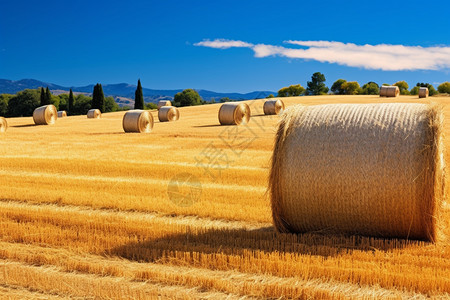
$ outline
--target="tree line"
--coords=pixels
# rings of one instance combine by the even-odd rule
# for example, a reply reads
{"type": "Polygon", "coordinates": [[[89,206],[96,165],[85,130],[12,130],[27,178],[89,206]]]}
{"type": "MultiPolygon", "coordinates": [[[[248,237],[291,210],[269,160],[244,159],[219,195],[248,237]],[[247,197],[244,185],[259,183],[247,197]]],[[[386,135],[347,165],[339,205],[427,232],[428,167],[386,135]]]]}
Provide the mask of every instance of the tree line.
{"type": "MultiPolygon", "coordinates": [[[[338,95],[378,95],[381,87],[376,83],[372,81],[368,82],[361,87],[357,81],[348,81],[344,79],[337,79],[332,85],[330,89],[325,85],[325,75],[319,72],[317,72],[312,75],[311,80],[307,82],[307,87],[305,88],[298,84],[281,88],[278,92],[278,97],[284,97],[308,95],[325,95],[330,93],[338,95]]],[[[399,86],[399,88],[401,95],[417,95],[420,87],[427,87],[429,90],[429,95],[431,96],[439,94],[439,93],[450,94],[450,82],[445,82],[439,85],[437,91],[430,83],[418,83],[410,89],[406,81],[398,81],[392,85],[399,86]]],[[[270,95],[266,98],[271,98],[275,95],[270,95]]],[[[391,84],[384,83],[383,86],[391,84]]]]}

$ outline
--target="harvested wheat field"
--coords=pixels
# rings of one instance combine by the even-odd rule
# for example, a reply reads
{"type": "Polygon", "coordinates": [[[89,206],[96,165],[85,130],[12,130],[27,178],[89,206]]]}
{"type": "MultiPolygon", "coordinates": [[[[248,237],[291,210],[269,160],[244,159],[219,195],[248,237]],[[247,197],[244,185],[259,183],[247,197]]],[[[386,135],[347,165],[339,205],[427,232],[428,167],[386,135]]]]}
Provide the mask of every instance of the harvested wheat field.
{"type": "MultiPolygon", "coordinates": [[[[316,299],[441,298],[450,297],[450,206],[444,203],[441,237],[435,244],[411,240],[313,234],[282,234],[275,231],[267,192],[270,162],[279,115],[264,115],[263,100],[246,101],[252,111],[248,125],[220,126],[218,115],[220,104],[180,108],[181,119],[176,122],[158,122],[156,110],[151,112],[155,121],[152,133],[124,133],[122,126],[124,112],[104,114],[95,123],[83,116],[73,116],[60,119],[52,126],[35,126],[32,117],[8,119],[9,130],[0,136],[0,173],[2,180],[0,187],[0,294],[9,299],[60,299],[65,298],[132,299],[167,298],[187,299],[284,298],[316,299]]],[[[301,103],[306,105],[339,103],[436,102],[443,105],[445,133],[450,133],[450,97],[431,97],[421,101],[415,96],[401,96],[392,100],[375,96],[318,96],[310,97],[283,98],[286,107],[301,103]]],[[[446,160],[450,161],[450,139],[446,139],[446,160]]]]}

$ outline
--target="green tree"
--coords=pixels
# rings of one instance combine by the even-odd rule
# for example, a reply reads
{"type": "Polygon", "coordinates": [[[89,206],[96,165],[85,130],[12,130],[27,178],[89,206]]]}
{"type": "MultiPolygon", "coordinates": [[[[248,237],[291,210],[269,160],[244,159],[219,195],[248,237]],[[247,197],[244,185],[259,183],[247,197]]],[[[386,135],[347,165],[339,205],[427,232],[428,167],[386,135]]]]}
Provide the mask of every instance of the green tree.
{"type": "Polygon", "coordinates": [[[296,85],[290,85],[289,87],[285,87],[279,90],[278,93],[278,97],[288,97],[299,96],[305,93],[305,89],[299,84],[296,85]]]}
{"type": "Polygon", "coordinates": [[[0,94],[0,116],[6,116],[7,114],[8,105],[9,101],[15,95],[7,94],[0,94]]]}
{"type": "Polygon", "coordinates": [[[429,91],[429,96],[437,95],[438,93],[435,88],[431,84],[427,83],[417,83],[416,86],[413,87],[410,92],[411,95],[418,95],[420,87],[427,87],[429,91]]]}
{"type": "Polygon", "coordinates": [[[91,108],[95,109],[99,109],[102,113],[106,112],[105,102],[105,98],[101,84],[97,83],[94,87],[93,93],[92,102],[91,108]]]}
{"type": "Polygon", "coordinates": [[[358,82],[354,81],[349,81],[351,82],[346,82],[341,85],[341,89],[343,90],[346,95],[357,95],[360,90],[360,86],[358,82]]]}
{"type": "Polygon", "coordinates": [[[192,89],[186,89],[181,92],[177,93],[174,97],[174,106],[190,106],[199,105],[203,104],[203,101],[197,91],[196,91],[192,89]]]}
{"type": "Polygon", "coordinates": [[[218,100],[222,103],[233,101],[228,97],[223,97],[218,100]]]}
{"type": "Polygon", "coordinates": [[[379,86],[377,83],[373,82],[369,82],[363,85],[361,94],[366,95],[379,95],[379,86]]]}
{"type": "Polygon", "coordinates": [[[312,80],[307,82],[307,87],[306,91],[307,95],[320,95],[327,94],[329,89],[326,86],[324,82],[326,81],[325,76],[325,75],[319,72],[317,72],[312,75],[311,79],[312,80]]]}
{"type": "Polygon", "coordinates": [[[138,80],[138,84],[135,93],[135,100],[134,109],[144,109],[144,100],[142,88],[141,83],[139,78],[138,80]]]}
{"type": "Polygon", "coordinates": [[[347,82],[345,79],[337,79],[333,84],[331,88],[331,92],[335,93],[333,94],[341,95],[345,94],[345,92],[343,88],[342,90],[342,85],[347,82]]]}
{"type": "Polygon", "coordinates": [[[72,114],[73,113],[74,105],[74,98],[72,89],[70,89],[69,93],[68,104],[68,108],[69,114],[72,114]]]}
{"type": "MultiPolygon", "coordinates": [[[[157,104],[150,102],[146,104],[145,103],[145,108],[146,110],[150,110],[157,109],[158,105],[157,107],[157,104]]],[[[122,108],[125,110],[125,107],[122,108]]]]}
{"type": "Polygon", "coordinates": [[[404,81],[399,81],[395,83],[394,86],[398,86],[401,95],[407,95],[411,94],[409,92],[409,85],[404,81]]]}
{"type": "Polygon", "coordinates": [[[52,95],[48,87],[47,86],[45,94],[46,102],[45,100],[46,104],[45,105],[53,104],[52,97],[52,95]]]}
{"type": "Polygon", "coordinates": [[[274,98],[274,95],[273,94],[269,94],[266,98],[274,98]]]}
{"type": "Polygon", "coordinates": [[[441,83],[438,87],[438,92],[441,93],[445,93],[450,94],[450,82],[443,82],[445,83],[441,83]]]}
{"type": "Polygon", "coordinates": [[[34,109],[40,105],[40,93],[38,89],[33,90],[27,89],[17,93],[16,95],[9,99],[6,116],[11,117],[15,117],[32,116],[34,109]]]}
{"type": "Polygon", "coordinates": [[[75,115],[85,115],[91,107],[93,99],[93,98],[80,94],[75,99],[72,114],[75,115]]]}
{"type": "Polygon", "coordinates": [[[40,92],[40,106],[47,105],[46,95],[45,91],[43,87],[41,87],[40,92]]]}
{"type": "Polygon", "coordinates": [[[109,96],[105,98],[105,112],[112,112],[119,111],[120,109],[119,105],[116,102],[114,98],[115,97],[109,96]]]}

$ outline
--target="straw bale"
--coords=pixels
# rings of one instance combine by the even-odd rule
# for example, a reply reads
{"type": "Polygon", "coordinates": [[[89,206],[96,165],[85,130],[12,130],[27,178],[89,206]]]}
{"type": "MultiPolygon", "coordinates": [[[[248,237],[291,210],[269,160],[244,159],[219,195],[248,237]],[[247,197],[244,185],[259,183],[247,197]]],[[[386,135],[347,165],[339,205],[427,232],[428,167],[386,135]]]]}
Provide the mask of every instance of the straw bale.
{"type": "Polygon", "coordinates": [[[281,118],[277,131],[270,172],[269,187],[274,225],[280,232],[318,232],[415,239],[436,241],[439,225],[441,204],[444,197],[444,159],[442,110],[435,105],[414,103],[390,103],[386,104],[338,104],[310,106],[295,106],[287,109],[281,118]]]}
{"type": "Polygon", "coordinates": [[[249,122],[251,113],[250,108],[246,103],[238,102],[227,102],[220,107],[218,115],[219,121],[221,125],[237,125],[246,124],[249,122]]]}

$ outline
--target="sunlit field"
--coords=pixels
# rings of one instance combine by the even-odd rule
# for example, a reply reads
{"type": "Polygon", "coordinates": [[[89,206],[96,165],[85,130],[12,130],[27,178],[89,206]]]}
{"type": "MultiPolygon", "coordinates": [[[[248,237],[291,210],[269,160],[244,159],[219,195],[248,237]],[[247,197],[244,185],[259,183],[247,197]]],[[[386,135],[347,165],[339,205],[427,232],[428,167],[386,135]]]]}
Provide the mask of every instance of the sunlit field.
{"type": "MultiPolygon", "coordinates": [[[[111,299],[186,298],[232,299],[237,298],[394,298],[450,297],[450,251],[449,206],[444,204],[442,236],[437,244],[402,240],[387,240],[354,236],[327,236],[315,234],[292,235],[275,233],[272,223],[269,198],[266,194],[270,160],[278,116],[263,116],[263,100],[246,101],[253,113],[249,124],[244,126],[220,126],[217,116],[220,104],[180,108],[180,121],[159,123],[156,111],[151,111],[156,122],[150,134],[124,133],[122,127],[123,112],[105,114],[98,120],[79,116],[60,118],[53,126],[35,126],[31,117],[8,119],[9,128],[5,134],[0,134],[0,296],[11,299],[36,299],[87,298],[111,299]],[[185,182],[186,177],[195,184],[194,188],[185,182]]],[[[285,104],[367,103],[392,101],[378,96],[316,96],[285,98],[285,104]]],[[[400,96],[394,102],[437,102],[443,105],[445,118],[445,133],[450,132],[450,97],[433,97],[420,101],[417,96],[400,96]]],[[[446,160],[450,163],[450,137],[446,143],[446,160]]]]}

